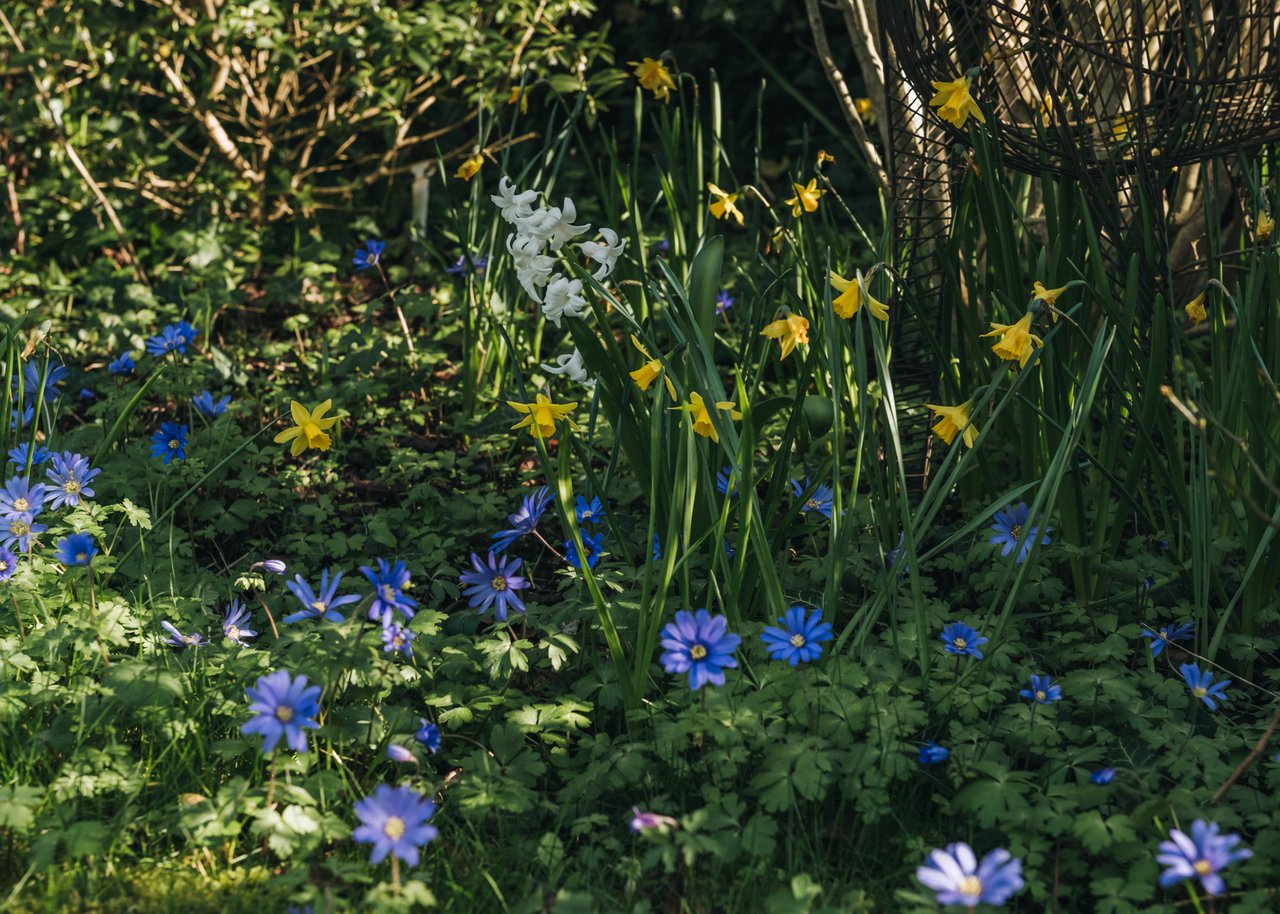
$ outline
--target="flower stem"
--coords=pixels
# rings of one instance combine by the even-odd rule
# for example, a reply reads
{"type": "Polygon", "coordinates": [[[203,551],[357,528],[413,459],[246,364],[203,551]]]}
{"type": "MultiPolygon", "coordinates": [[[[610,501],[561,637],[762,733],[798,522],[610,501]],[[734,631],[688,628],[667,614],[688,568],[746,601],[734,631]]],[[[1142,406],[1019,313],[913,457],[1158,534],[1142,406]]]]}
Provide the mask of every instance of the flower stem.
{"type": "Polygon", "coordinates": [[[392,886],[393,895],[399,896],[401,885],[400,880],[399,859],[394,853],[391,858],[392,886]]]}

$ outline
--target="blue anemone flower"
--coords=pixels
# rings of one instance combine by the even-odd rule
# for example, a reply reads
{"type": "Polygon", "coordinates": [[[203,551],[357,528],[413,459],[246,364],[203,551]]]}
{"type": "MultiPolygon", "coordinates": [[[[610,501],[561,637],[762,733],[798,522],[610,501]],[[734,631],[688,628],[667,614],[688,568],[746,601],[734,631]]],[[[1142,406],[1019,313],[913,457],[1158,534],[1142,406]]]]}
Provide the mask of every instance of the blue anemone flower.
{"type": "Polygon", "coordinates": [[[185,352],[185,345],[193,345],[199,334],[199,330],[185,320],[181,320],[174,325],[176,333],[183,343],[184,347],[181,351],[185,352]]]}
{"type": "Polygon", "coordinates": [[[323,569],[319,592],[314,591],[301,575],[296,575],[294,581],[286,581],[286,586],[302,604],[304,609],[285,617],[282,622],[289,624],[306,619],[320,619],[341,624],[344,620],[344,616],[335,611],[337,607],[360,601],[359,595],[350,594],[339,597],[335,596],[343,575],[341,571],[335,572],[331,579],[329,569],[323,569]]]}
{"type": "Polygon", "coordinates": [[[415,635],[409,630],[392,623],[384,622],[381,634],[384,645],[383,649],[385,653],[399,652],[411,657],[413,654],[411,642],[415,635]]]}
{"type": "Polygon", "coordinates": [[[467,273],[468,265],[477,276],[482,274],[487,265],[487,259],[481,255],[473,258],[469,255],[460,255],[454,264],[446,268],[445,273],[452,275],[461,275],[467,273]]]}
{"type": "MultiPolygon", "coordinates": [[[[831,487],[824,484],[818,484],[799,508],[803,512],[818,512],[830,520],[832,516],[834,494],[831,487]]],[[[807,477],[803,485],[795,479],[790,480],[795,497],[799,498],[810,488],[810,481],[807,477]]]]}
{"type": "Polygon", "coordinates": [[[679,675],[688,672],[690,689],[696,691],[706,684],[723,685],[725,681],[724,669],[738,667],[734,653],[742,640],[738,635],[727,632],[727,619],[722,615],[713,616],[704,608],[694,613],[680,611],[676,613],[675,621],[664,626],[661,632],[661,645],[665,649],[659,660],[667,673],[679,675]]]}
{"type": "MultiPolygon", "coordinates": [[[[31,451],[29,442],[23,442],[8,451],[8,460],[21,468],[26,468],[31,451]]],[[[52,452],[41,446],[37,445],[34,450],[34,456],[31,456],[31,466],[38,466],[49,460],[52,452]]]]}
{"type": "Polygon", "coordinates": [[[82,532],[69,535],[63,538],[56,543],[55,557],[59,562],[68,567],[77,566],[88,566],[98,551],[93,536],[86,532],[82,532]]]}
{"type": "Polygon", "coordinates": [[[13,552],[6,548],[0,548],[0,581],[5,581],[12,577],[17,568],[18,558],[13,552]]]}
{"type": "Polygon", "coordinates": [[[933,741],[927,741],[924,745],[919,748],[917,758],[919,763],[925,765],[931,765],[940,763],[948,759],[950,755],[950,750],[933,741]]]}
{"type": "Polygon", "coordinates": [[[477,608],[482,615],[492,604],[497,620],[506,621],[509,609],[524,614],[526,607],[516,591],[530,587],[528,580],[516,574],[522,562],[519,558],[512,559],[489,552],[486,560],[482,561],[476,553],[471,553],[471,560],[474,570],[463,572],[460,576],[460,582],[467,587],[463,595],[467,597],[469,607],[477,608]]]}
{"type": "Polygon", "coordinates": [[[821,621],[822,612],[818,608],[806,617],[804,607],[797,605],[790,608],[777,620],[780,627],[766,627],[761,637],[771,658],[775,660],[785,660],[793,667],[802,662],[810,662],[817,659],[822,653],[821,643],[833,639],[831,624],[821,621]]]}
{"type": "Polygon", "coordinates": [[[257,631],[241,627],[249,618],[250,612],[239,599],[233,599],[230,604],[226,607],[222,624],[223,636],[240,646],[247,646],[245,639],[257,636],[257,631]]]}
{"type": "Polygon", "coordinates": [[[7,514],[0,522],[0,544],[7,549],[16,546],[20,551],[27,552],[31,550],[33,537],[48,531],[47,525],[35,522],[35,514],[29,512],[7,514]]]}
{"type": "Polygon", "coordinates": [[[42,512],[47,498],[46,492],[47,486],[43,483],[32,483],[20,475],[9,478],[0,492],[0,515],[29,515],[33,518],[42,512]]]}
{"type": "Polygon", "coordinates": [[[410,582],[410,574],[403,561],[397,560],[394,565],[379,557],[376,561],[378,566],[378,572],[367,566],[361,566],[360,570],[373,586],[374,594],[368,615],[371,620],[382,620],[385,625],[391,619],[393,611],[398,611],[407,619],[413,618],[418,603],[404,592],[410,582]]]}
{"type": "Polygon", "coordinates": [[[1038,704],[1049,704],[1060,700],[1062,696],[1061,687],[1053,682],[1050,676],[1032,675],[1030,688],[1019,691],[1021,697],[1029,699],[1038,704]]]}
{"type": "Polygon", "coordinates": [[[1173,642],[1190,640],[1194,633],[1194,623],[1180,623],[1178,624],[1161,626],[1158,632],[1145,628],[1142,633],[1142,637],[1148,639],[1151,655],[1156,658],[1161,654],[1167,645],[1173,642]]]}
{"type": "Polygon", "coordinates": [[[119,376],[126,376],[133,373],[136,368],[136,362],[132,359],[130,350],[126,350],[118,357],[108,363],[108,370],[111,374],[119,376]]]}
{"type": "Polygon", "coordinates": [[[193,405],[198,412],[208,418],[213,418],[226,412],[230,401],[230,395],[225,395],[215,402],[211,393],[206,390],[193,397],[193,405]]]}
{"type": "Polygon", "coordinates": [[[408,763],[417,764],[417,760],[412,751],[403,746],[396,744],[389,744],[386,751],[387,756],[391,761],[399,763],[408,763]]]}
{"type": "Polygon", "coordinates": [[[598,524],[605,516],[606,512],[598,497],[594,496],[589,504],[582,495],[578,495],[575,502],[575,513],[579,524],[586,523],[598,524]]]}
{"type": "Polygon", "coordinates": [[[294,678],[284,669],[258,678],[253,688],[246,688],[246,695],[250,701],[249,709],[256,715],[241,727],[242,735],[258,734],[265,737],[261,750],[264,755],[269,754],[283,737],[288,746],[298,752],[307,752],[308,744],[305,729],[319,729],[315,719],[319,713],[320,686],[309,686],[305,674],[294,678]]]}
{"type": "Polygon", "coordinates": [[[1177,829],[1170,830],[1170,840],[1160,843],[1155,861],[1168,868],[1160,875],[1160,887],[1167,888],[1185,880],[1199,878],[1204,891],[1210,896],[1222,894],[1225,888],[1220,872],[1232,863],[1252,857],[1252,851],[1246,848],[1236,848],[1242,838],[1236,834],[1221,835],[1217,824],[1198,819],[1193,822],[1190,836],[1177,829]]]}
{"type": "Polygon", "coordinates": [[[185,460],[185,449],[188,431],[187,426],[174,422],[163,422],[160,430],[151,436],[152,446],[151,458],[163,458],[164,465],[169,465],[172,460],[185,460]]]}
{"type": "Polygon", "coordinates": [[[33,406],[27,406],[20,411],[17,409],[12,410],[11,415],[11,429],[16,430],[20,428],[25,428],[32,420],[35,414],[33,406]]]}
{"type": "MultiPolygon", "coordinates": [[[[37,363],[29,361],[23,365],[21,376],[21,392],[23,401],[30,402],[40,398],[47,402],[56,398],[62,392],[56,388],[71,374],[64,365],[49,365],[42,384],[41,380],[42,368],[37,363]]],[[[15,400],[19,394],[19,379],[14,377],[12,383],[12,393],[15,400]]]]}
{"type": "Polygon", "coordinates": [[[385,242],[374,240],[365,241],[364,247],[357,247],[355,256],[353,258],[353,263],[358,271],[377,266],[380,261],[381,254],[385,248],[385,242]]]}
{"type": "Polygon", "coordinates": [[[1090,781],[1096,785],[1105,785],[1111,783],[1114,779],[1116,775],[1116,769],[1107,767],[1090,773],[1090,781]]]}
{"type": "Polygon", "coordinates": [[[161,626],[169,635],[165,643],[171,646],[183,649],[189,647],[198,648],[204,646],[207,642],[203,635],[199,633],[184,634],[171,622],[165,620],[161,622],[161,626]]]}
{"type": "MultiPolygon", "coordinates": [[[[594,569],[598,562],[603,550],[603,532],[592,534],[581,528],[579,532],[586,554],[586,561],[588,569],[594,569]]],[[[572,566],[581,570],[582,566],[575,542],[570,539],[564,541],[566,561],[572,566]]]]}
{"type": "MultiPolygon", "coordinates": [[[[990,529],[996,533],[988,539],[989,544],[1002,546],[1001,556],[1008,556],[1018,544],[1029,517],[1029,507],[1021,502],[1016,506],[1006,506],[997,513],[990,529]]],[[[1024,562],[1033,545],[1038,541],[1042,544],[1048,544],[1052,541],[1047,535],[1053,528],[1045,525],[1043,531],[1037,526],[1031,526],[1015,560],[1018,565],[1024,562]]]]}
{"type": "Polygon", "coordinates": [[[716,479],[717,489],[721,494],[728,496],[732,496],[737,494],[737,484],[736,475],[730,467],[726,467],[718,471],[716,479]]]}
{"type": "Polygon", "coordinates": [[[441,733],[436,724],[428,721],[424,718],[420,718],[420,728],[415,735],[415,739],[429,751],[433,754],[439,750],[441,743],[441,733]]]}
{"type": "Polygon", "coordinates": [[[47,487],[46,502],[53,509],[78,506],[83,499],[94,498],[95,492],[89,485],[102,470],[90,467],[88,458],[70,452],[51,455],[52,465],[46,472],[46,477],[54,484],[47,487]]]}
{"type": "Polygon", "coordinates": [[[500,553],[509,547],[516,539],[534,532],[541,517],[552,500],[552,495],[548,487],[542,486],[523,498],[519,509],[507,518],[510,528],[493,535],[492,552],[500,553]]]}
{"type": "Polygon", "coordinates": [[[418,865],[420,857],[420,848],[437,837],[438,830],[428,823],[436,809],[435,803],[407,787],[394,787],[384,784],[377,787],[373,795],[356,802],[355,811],[361,823],[351,834],[354,841],[373,845],[370,863],[377,864],[391,854],[411,867],[418,865]]]}
{"type": "Polygon", "coordinates": [[[659,534],[655,533],[654,532],[652,542],[652,561],[656,562],[660,561],[662,557],[661,544],[659,534]]]}
{"type": "Polygon", "coordinates": [[[1021,862],[1004,849],[998,848],[985,855],[979,863],[971,847],[962,841],[930,852],[925,864],[917,869],[916,878],[923,885],[936,893],[936,901],[942,905],[963,905],[971,911],[980,903],[1001,906],[1025,886],[1021,874],[1021,862]]]}
{"type": "Polygon", "coordinates": [[[145,345],[146,352],[155,357],[162,357],[172,352],[184,354],[188,343],[187,339],[177,323],[164,328],[160,333],[148,338],[145,345]]]}
{"type": "Polygon", "coordinates": [[[735,304],[736,299],[729,294],[727,290],[721,290],[718,294],[715,300],[717,315],[722,315],[735,304]]]}
{"type": "Polygon", "coordinates": [[[1217,711],[1217,703],[1229,700],[1226,691],[1232,680],[1225,678],[1213,683],[1213,672],[1209,670],[1201,671],[1196,663],[1188,663],[1180,666],[1180,673],[1190,689],[1194,697],[1203,701],[1210,711],[1217,711]]]}
{"type": "Polygon", "coordinates": [[[943,629],[940,637],[944,645],[946,652],[957,655],[968,655],[980,660],[984,658],[984,654],[978,649],[990,640],[982,636],[973,628],[965,623],[957,622],[950,624],[943,629]]]}

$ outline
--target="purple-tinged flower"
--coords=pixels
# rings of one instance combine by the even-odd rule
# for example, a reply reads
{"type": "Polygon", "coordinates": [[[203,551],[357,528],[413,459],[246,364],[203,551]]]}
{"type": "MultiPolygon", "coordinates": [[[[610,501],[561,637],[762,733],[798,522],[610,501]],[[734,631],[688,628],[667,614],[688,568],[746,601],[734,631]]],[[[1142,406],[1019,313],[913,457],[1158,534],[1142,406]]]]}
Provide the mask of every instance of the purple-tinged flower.
{"type": "Polygon", "coordinates": [[[940,636],[946,652],[957,655],[968,655],[980,660],[984,658],[984,654],[978,649],[990,640],[982,636],[973,628],[965,623],[957,622],[944,627],[940,636]]]}
{"type": "Polygon", "coordinates": [[[164,465],[169,465],[173,459],[185,460],[185,448],[188,430],[187,426],[174,422],[163,422],[160,430],[151,436],[152,446],[151,458],[163,458],[164,465]]]}
{"type": "Polygon", "coordinates": [[[181,320],[174,325],[177,336],[183,341],[184,345],[193,345],[199,334],[199,330],[185,320],[181,320]]]}
{"type": "Polygon", "coordinates": [[[258,636],[257,630],[243,629],[242,625],[247,622],[250,615],[249,611],[239,599],[233,599],[226,608],[222,624],[222,631],[225,637],[240,646],[247,646],[244,639],[258,636]]]}
{"type": "Polygon", "coordinates": [[[265,572],[277,575],[283,575],[286,570],[286,565],[283,561],[275,559],[269,559],[255,564],[255,567],[261,566],[265,572]]]}
{"type": "Polygon", "coordinates": [[[415,735],[415,739],[429,751],[433,754],[439,750],[441,743],[441,733],[436,724],[428,721],[424,718],[420,718],[420,728],[415,735]]]}
{"type": "Polygon", "coordinates": [[[1167,645],[1174,642],[1190,640],[1194,634],[1194,623],[1179,623],[1177,624],[1161,626],[1158,632],[1144,627],[1141,636],[1149,640],[1149,646],[1152,657],[1157,657],[1161,654],[1167,645]]]}
{"type": "MultiPolygon", "coordinates": [[[[31,450],[29,442],[23,442],[8,451],[8,461],[25,470],[31,450]]],[[[42,446],[37,445],[34,450],[34,455],[30,461],[32,466],[41,465],[50,459],[51,452],[42,446]]]]}
{"type": "Polygon", "coordinates": [[[1116,775],[1116,769],[1107,767],[1090,773],[1090,781],[1096,785],[1105,785],[1111,783],[1114,779],[1116,775]]]}
{"type": "MultiPolygon", "coordinates": [[[[1020,503],[1016,506],[1006,506],[998,512],[990,529],[996,533],[988,539],[989,544],[1002,546],[1001,556],[1008,556],[1017,545],[1029,518],[1029,507],[1024,503],[1020,503]]],[[[1025,561],[1033,545],[1038,541],[1042,544],[1049,544],[1052,540],[1046,535],[1053,529],[1047,525],[1042,532],[1038,526],[1031,526],[1015,560],[1016,565],[1025,561]]]]}
{"type": "MultiPolygon", "coordinates": [[[[63,365],[49,366],[42,385],[41,375],[42,369],[36,363],[28,361],[23,366],[21,376],[21,393],[23,400],[29,402],[41,398],[47,402],[56,398],[60,393],[56,386],[61,383],[70,375],[70,371],[63,365]]],[[[19,380],[15,376],[12,382],[12,393],[15,400],[19,395],[19,380]]]]}
{"type": "Polygon", "coordinates": [[[357,247],[353,262],[358,271],[377,266],[380,261],[381,254],[385,248],[385,242],[374,240],[365,241],[364,247],[357,247]]]}
{"type": "Polygon", "coordinates": [[[552,500],[552,495],[548,487],[542,486],[523,498],[520,508],[507,518],[510,528],[493,535],[494,542],[491,550],[496,553],[501,553],[520,537],[534,532],[541,517],[552,500]]]}
{"type": "Polygon", "coordinates": [[[206,390],[193,397],[193,406],[199,413],[207,418],[213,418],[226,412],[230,401],[230,395],[225,395],[215,402],[211,393],[206,390]]]}
{"type": "Polygon", "coordinates": [[[361,597],[351,594],[337,597],[336,593],[344,572],[335,572],[331,580],[328,568],[324,569],[318,594],[300,575],[296,575],[294,581],[286,582],[286,586],[302,604],[304,609],[285,617],[282,622],[289,624],[306,619],[321,619],[339,624],[344,621],[344,616],[335,611],[337,607],[357,602],[361,597]]]}
{"type": "Polygon", "coordinates": [[[1062,696],[1061,687],[1053,683],[1050,676],[1031,675],[1031,688],[1022,690],[1018,693],[1021,697],[1029,699],[1038,704],[1049,704],[1060,700],[1062,696]]]}
{"type": "Polygon", "coordinates": [[[31,483],[23,477],[17,476],[10,478],[0,490],[0,515],[21,515],[28,514],[34,517],[42,512],[46,498],[46,485],[42,483],[31,483]]]}
{"type": "Polygon", "coordinates": [[[717,296],[715,302],[717,315],[722,315],[735,304],[736,299],[730,295],[727,290],[721,290],[717,296]]]}
{"type": "Polygon", "coordinates": [[[474,570],[463,572],[460,576],[460,582],[467,587],[463,595],[468,597],[468,605],[479,610],[482,615],[492,604],[497,620],[506,621],[509,610],[525,613],[525,605],[516,591],[530,586],[528,580],[516,575],[522,562],[520,558],[510,559],[490,552],[484,562],[475,552],[470,556],[474,570]]]}
{"type": "Polygon", "coordinates": [[[290,748],[298,752],[307,752],[308,742],[304,729],[318,729],[319,725],[315,719],[319,713],[320,686],[309,686],[305,674],[292,678],[287,670],[279,670],[258,679],[254,687],[246,689],[246,695],[250,701],[249,710],[257,715],[241,727],[241,734],[248,735],[256,733],[265,737],[261,751],[265,755],[271,752],[283,737],[290,748]]]}
{"type": "Polygon", "coordinates": [[[653,252],[658,255],[665,255],[669,253],[670,249],[670,243],[668,239],[664,237],[655,242],[653,248],[653,252]]]}
{"type": "Polygon", "coordinates": [[[946,761],[950,755],[950,750],[932,741],[926,741],[926,743],[919,748],[917,759],[920,764],[927,765],[937,764],[946,761]]]}
{"type": "Polygon", "coordinates": [[[930,852],[925,864],[917,869],[916,878],[923,885],[936,893],[937,903],[944,905],[963,905],[971,911],[979,904],[1003,905],[1025,885],[1021,875],[1021,861],[1013,858],[1007,850],[996,849],[986,854],[980,864],[969,844],[958,842],[930,852]]]}
{"type": "Polygon", "coordinates": [[[417,759],[410,750],[402,746],[395,744],[389,744],[386,751],[388,758],[394,762],[401,763],[408,763],[417,764],[417,759]]]}
{"type": "Polygon", "coordinates": [[[48,530],[47,525],[36,523],[34,514],[27,512],[6,515],[0,522],[0,545],[6,548],[11,548],[16,544],[18,549],[23,552],[29,552],[32,545],[32,538],[48,530]]]}
{"type": "Polygon", "coordinates": [[[184,649],[188,647],[198,648],[203,646],[207,643],[203,635],[198,633],[184,634],[172,623],[166,620],[161,622],[161,626],[169,635],[165,643],[171,646],[184,649]]]}
{"type": "Polygon", "coordinates": [[[86,532],[70,534],[57,542],[55,552],[55,558],[65,566],[88,566],[98,551],[93,536],[86,532]]]}
{"type": "Polygon", "coordinates": [[[384,645],[384,653],[401,652],[408,656],[413,654],[411,642],[415,636],[410,630],[389,622],[384,622],[381,635],[384,645]]]}
{"type": "Polygon", "coordinates": [[[741,641],[738,635],[727,632],[727,619],[722,615],[711,616],[704,607],[695,613],[680,611],[676,613],[675,621],[664,626],[661,632],[661,645],[665,649],[659,660],[667,674],[688,674],[690,688],[695,692],[708,683],[719,686],[725,683],[724,669],[737,667],[738,663],[734,654],[741,641]]]}
{"type": "Polygon", "coordinates": [[[478,277],[483,273],[487,265],[487,258],[479,256],[473,258],[469,255],[460,255],[454,264],[446,268],[445,273],[452,275],[462,275],[466,273],[469,267],[478,277]]]}
{"type": "MultiPolygon", "coordinates": [[[[586,555],[586,564],[589,569],[594,569],[600,559],[603,549],[603,531],[592,534],[580,528],[579,532],[586,555]]],[[[577,545],[572,539],[564,540],[566,562],[575,568],[582,569],[582,563],[577,549],[577,545]]]]}
{"type": "Polygon", "coordinates": [[[580,495],[576,497],[575,512],[579,524],[586,523],[598,524],[605,516],[606,512],[598,497],[594,496],[589,504],[584,497],[580,495]]]}
{"type": "Polygon", "coordinates": [[[822,653],[821,642],[833,639],[831,624],[821,621],[821,609],[816,609],[806,618],[804,607],[796,605],[790,608],[777,621],[781,627],[766,627],[761,637],[771,658],[775,660],[785,660],[793,667],[800,663],[816,660],[822,653]]]}
{"type": "Polygon", "coordinates": [[[633,806],[631,818],[629,822],[629,829],[634,833],[639,833],[650,830],[656,829],[663,833],[672,828],[677,827],[678,823],[673,817],[650,812],[641,812],[638,807],[633,806]]]}
{"type": "Polygon", "coordinates": [[[84,401],[91,401],[97,399],[97,394],[92,390],[88,388],[82,388],[79,393],[80,399],[84,401]]]}
{"type": "Polygon", "coordinates": [[[18,558],[13,552],[6,548],[0,548],[0,581],[5,581],[12,577],[17,568],[18,558]]]}
{"type": "Polygon", "coordinates": [[[367,616],[372,620],[380,620],[386,623],[391,619],[393,611],[398,611],[407,619],[413,618],[418,603],[403,592],[410,585],[410,574],[403,561],[397,560],[394,565],[379,557],[376,561],[378,566],[378,572],[367,566],[361,566],[359,570],[369,580],[374,590],[373,600],[367,616]]]}
{"type": "Polygon", "coordinates": [[[46,470],[46,477],[54,484],[49,486],[46,495],[47,504],[53,509],[78,506],[83,499],[94,497],[94,491],[89,485],[102,470],[90,466],[88,458],[71,452],[63,452],[51,456],[51,467],[46,470]]]}
{"type": "Polygon", "coordinates": [[[1190,836],[1177,829],[1170,830],[1170,840],[1159,843],[1156,861],[1167,868],[1159,878],[1160,887],[1167,888],[1185,880],[1198,878],[1205,892],[1212,896],[1222,894],[1226,885],[1219,873],[1232,863],[1252,857],[1252,851],[1246,848],[1235,849],[1242,839],[1238,834],[1221,835],[1217,824],[1198,819],[1193,822],[1190,836]]]}
{"type": "Polygon", "coordinates": [[[379,785],[372,796],[355,803],[355,811],[362,824],[353,831],[353,838],[356,842],[374,844],[370,862],[377,865],[391,853],[411,867],[417,865],[420,858],[419,849],[437,837],[437,829],[428,823],[436,809],[435,803],[409,788],[379,785]]]}
{"type": "Polygon", "coordinates": [[[1189,663],[1180,666],[1180,673],[1190,689],[1194,697],[1203,701],[1210,711],[1217,711],[1217,703],[1229,700],[1226,691],[1231,680],[1225,678],[1213,683],[1213,672],[1209,670],[1201,671],[1197,664],[1189,663]]]}
{"type": "Polygon", "coordinates": [[[155,357],[162,357],[172,352],[185,353],[188,342],[179,325],[174,324],[164,328],[158,335],[147,338],[145,348],[147,353],[155,357]]]}
{"type": "Polygon", "coordinates": [[[31,422],[34,417],[35,413],[33,406],[27,406],[19,412],[18,408],[11,411],[11,429],[16,430],[20,428],[25,428],[31,422]]]}
{"type": "Polygon", "coordinates": [[[136,363],[131,357],[130,351],[126,350],[117,358],[108,363],[108,370],[111,374],[119,376],[126,376],[132,374],[136,368],[136,363]]]}
{"type": "MultiPolygon", "coordinates": [[[[885,570],[887,571],[893,568],[897,561],[905,542],[905,530],[900,531],[899,539],[896,546],[889,550],[884,555],[885,570]]],[[[904,565],[898,576],[903,577],[909,572],[909,563],[904,565]]],[[[987,639],[983,639],[985,644],[987,639]]]]}

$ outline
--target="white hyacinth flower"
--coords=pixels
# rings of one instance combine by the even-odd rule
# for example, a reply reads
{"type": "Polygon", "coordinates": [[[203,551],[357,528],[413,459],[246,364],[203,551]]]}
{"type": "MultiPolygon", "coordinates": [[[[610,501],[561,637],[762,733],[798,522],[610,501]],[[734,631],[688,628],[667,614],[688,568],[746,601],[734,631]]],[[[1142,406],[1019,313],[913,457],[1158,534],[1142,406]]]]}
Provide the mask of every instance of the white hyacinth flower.
{"type": "Polygon", "coordinates": [[[502,218],[509,223],[514,223],[518,220],[528,217],[532,212],[532,205],[537,199],[538,194],[533,189],[517,193],[509,177],[504,175],[499,181],[499,193],[491,196],[491,200],[500,210],[502,218]]]}
{"type": "Polygon", "coordinates": [[[581,243],[577,245],[584,256],[600,264],[599,268],[592,274],[594,279],[599,282],[604,280],[613,270],[619,257],[624,251],[627,244],[626,240],[619,240],[618,234],[608,227],[601,227],[600,234],[605,238],[604,242],[590,241],[581,243]]]}
{"type": "Polygon", "coordinates": [[[548,283],[542,305],[543,314],[559,329],[561,321],[564,316],[581,317],[586,310],[587,304],[582,294],[582,279],[570,279],[558,273],[548,283]]]}
{"type": "Polygon", "coordinates": [[[577,217],[575,204],[570,198],[564,197],[564,207],[539,208],[517,223],[522,232],[547,240],[552,251],[558,251],[565,243],[590,230],[591,224],[574,225],[573,220],[577,217]]]}
{"type": "Polygon", "coordinates": [[[550,374],[565,375],[571,380],[582,385],[589,390],[594,389],[595,381],[586,371],[581,353],[576,349],[570,354],[563,354],[555,358],[555,366],[543,363],[539,366],[550,374]]]}
{"type": "Polygon", "coordinates": [[[543,240],[533,236],[520,234],[513,234],[508,236],[506,244],[508,252],[512,255],[518,279],[529,295],[536,301],[542,301],[537,289],[546,285],[555,266],[555,258],[542,253],[543,240]]]}

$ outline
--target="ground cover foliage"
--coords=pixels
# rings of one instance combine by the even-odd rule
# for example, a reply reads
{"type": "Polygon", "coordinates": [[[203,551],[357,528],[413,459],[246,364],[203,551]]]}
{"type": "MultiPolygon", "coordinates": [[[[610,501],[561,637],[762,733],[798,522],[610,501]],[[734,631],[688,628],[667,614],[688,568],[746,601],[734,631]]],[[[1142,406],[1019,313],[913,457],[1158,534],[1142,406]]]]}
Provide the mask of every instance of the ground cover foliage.
{"type": "Polygon", "coordinates": [[[823,76],[787,46],[768,53],[760,29],[795,37],[781,4],[763,4],[755,22],[711,3],[678,22],[659,4],[629,12],[625,34],[584,4],[509,4],[501,16],[450,3],[401,8],[261,2],[233,15],[154,4],[35,6],[6,10],[4,174],[16,201],[2,233],[4,524],[0,576],[0,861],[6,910],[876,911],[1259,912],[1275,910],[1277,746],[1252,755],[1276,709],[1277,368],[1274,150],[1244,155],[1246,231],[1211,235],[1188,301],[1142,300],[1141,249],[1118,274],[1075,187],[1007,172],[985,125],[967,120],[944,319],[929,340],[943,366],[932,409],[903,396],[893,325],[923,319],[896,273],[883,206],[850,143],[813,99],[823,76]],[[741,35],[756,51],[705,68],[712,37],[741,35]],[[410,159],[435,158],[421,227],[410,159]],[[1045,200],[1044,225],[1028,223],[1031,199],[1045,200]],[[1194,822],[1242,836],[1234,848],[1194,822]],[[475,38],[455,60],[451,33],[475,38]]]}

